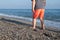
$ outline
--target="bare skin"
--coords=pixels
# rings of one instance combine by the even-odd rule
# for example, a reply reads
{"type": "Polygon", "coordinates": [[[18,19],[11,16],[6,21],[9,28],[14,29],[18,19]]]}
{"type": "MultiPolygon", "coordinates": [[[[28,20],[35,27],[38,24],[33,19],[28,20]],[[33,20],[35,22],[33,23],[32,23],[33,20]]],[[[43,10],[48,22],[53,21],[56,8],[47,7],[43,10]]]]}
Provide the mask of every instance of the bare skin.
{"type": "MultiPolygon", "coordinates": [[[[44,16],[42,17],[40,17],[41,24],[41,28],[44,29],[45,29],[44,20],[44,16]]],[[[36,22],[37,18],[33,18],[32,25],[33,23],[33,29],[36,29],[36,22]]],[[[32,12],[35,13],[34,6],[35,8],[35,0],[33,0],[32,3],[32,12]]],[[[40,11],[39,12],[40,14],[40,11]]]]}
{"type": "MultiPolygon", "coordinates": [[[[34,6],[35,8],[35,0],[33,0],[32,3],[32,12],[35,13],[34,6]]],[[[36,25],[36,19],[33,19],[32,23],[33,25],[33,29],[37,28],[35,27],[36,25]]]]}

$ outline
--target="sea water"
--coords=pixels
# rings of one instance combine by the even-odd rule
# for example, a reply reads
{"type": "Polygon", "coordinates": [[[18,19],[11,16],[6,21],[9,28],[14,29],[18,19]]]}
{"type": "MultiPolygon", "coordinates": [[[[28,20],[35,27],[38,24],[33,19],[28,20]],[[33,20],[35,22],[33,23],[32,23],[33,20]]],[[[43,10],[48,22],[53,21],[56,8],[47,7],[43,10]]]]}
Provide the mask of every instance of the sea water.
{"type": "MultiPolygon", "coordinates": [[[[31,21],[32,21],[32,14],[33,14],[31,9],[0,9],[0,16],[5,16],[17,18],[26,20],[31,21]]],[[[51,26],[55,27],[60,28],[60,9],[45,9],[44,21],[45,25],[50,26],[51,26]]],[[[39,19],[38,18],[37,22],[40,23],[39,19]]]]}

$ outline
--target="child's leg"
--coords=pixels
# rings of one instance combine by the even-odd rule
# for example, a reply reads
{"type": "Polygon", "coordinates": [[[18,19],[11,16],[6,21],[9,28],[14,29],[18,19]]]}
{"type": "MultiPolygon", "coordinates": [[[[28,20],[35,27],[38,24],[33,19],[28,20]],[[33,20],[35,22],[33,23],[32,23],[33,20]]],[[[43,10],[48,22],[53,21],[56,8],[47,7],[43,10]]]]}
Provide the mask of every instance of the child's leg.
{"type": "Polygon", "coordinates": [[[40,17],[41,25],[42,29],[45,29],[44,22],[44,9],[41,9],[40,13],[40,17]]]}
{"type": "Polygon", "coordinates": [[[36,19],[38,18],[40,11],[40,9],[38,9],[34,11],[36,12],[34,13],[33,14],[33,29],[37,28],[36,27],[36,19]]]}

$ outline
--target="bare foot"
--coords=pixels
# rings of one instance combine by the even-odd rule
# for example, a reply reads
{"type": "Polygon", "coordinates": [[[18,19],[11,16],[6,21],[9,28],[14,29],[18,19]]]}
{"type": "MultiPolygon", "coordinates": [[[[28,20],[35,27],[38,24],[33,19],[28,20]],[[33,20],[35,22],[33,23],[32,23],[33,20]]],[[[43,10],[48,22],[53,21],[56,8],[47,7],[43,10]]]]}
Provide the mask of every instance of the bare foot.
{"type": "Polygon", "coordinates": [[[43,30],[45,30],[45,25],[43,25],[43,30]]]}
{"type": "Polygon", "coordinates": [[[31,27],[29,28],[36,29],[36,27],[35,27],[31,27]]]}
{"type": "Polygon", "coordinates": [[[33,27],[33,31],[37,31],[36,27],[33,27]]]}
{"type": "Polygon", "coordinates": [[[45,30],[45,26],[44,24],[41,28],[41,29],[45,30]]]}
{"type": "Polygon", "coordinates": [[[36,29],[36,27],[33,27],[33,29],[36,29]]]}

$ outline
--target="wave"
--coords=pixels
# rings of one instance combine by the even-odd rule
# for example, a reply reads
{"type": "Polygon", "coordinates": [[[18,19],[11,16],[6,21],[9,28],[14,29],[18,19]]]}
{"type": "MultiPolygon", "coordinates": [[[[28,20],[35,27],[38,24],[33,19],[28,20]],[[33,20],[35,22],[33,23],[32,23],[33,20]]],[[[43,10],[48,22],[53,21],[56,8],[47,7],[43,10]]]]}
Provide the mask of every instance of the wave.
{"type": "Polygon", "coordinates": [[[20,16],[11,15],[0,13],[0,16],[3,16],[10,17],[22,19],[32,21],[32,18],[20,16]]]}
{"type": "MultiPolygon", "coordinates": [[[[60,28],[60,22],[57,22],[48,20],[44,20],[44,24],[51,27],[55,27],[60,28]]],[[[8,15],[6,14],[0,13],[0,17],[1,16],[11,17],[21,19],[28,21],[32,21],[32,18],[19,16],[12,15],[8,15]]],[[[38,19],[37,18],[37,23],[40,24],[40,20],[38,19]]]]}

